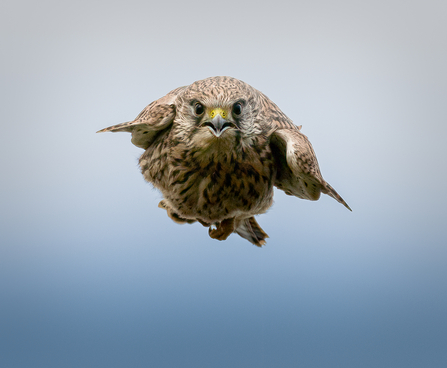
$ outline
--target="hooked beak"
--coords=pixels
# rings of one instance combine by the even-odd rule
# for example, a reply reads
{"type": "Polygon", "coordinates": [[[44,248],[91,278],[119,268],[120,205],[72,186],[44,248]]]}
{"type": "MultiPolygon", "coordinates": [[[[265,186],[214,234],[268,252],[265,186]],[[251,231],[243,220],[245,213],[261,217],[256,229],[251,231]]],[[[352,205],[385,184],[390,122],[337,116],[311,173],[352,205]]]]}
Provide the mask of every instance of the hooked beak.
{"type": "Polygon", "coordinates": [[[234,123],[230,122],[222,117],[220,114],[216,114],[216,116],[210,121],[205,122],[204,125],[208,127],[213,135],[217,138],[221,136],[224,131],[232,127],[235,127],[234,123]]]}

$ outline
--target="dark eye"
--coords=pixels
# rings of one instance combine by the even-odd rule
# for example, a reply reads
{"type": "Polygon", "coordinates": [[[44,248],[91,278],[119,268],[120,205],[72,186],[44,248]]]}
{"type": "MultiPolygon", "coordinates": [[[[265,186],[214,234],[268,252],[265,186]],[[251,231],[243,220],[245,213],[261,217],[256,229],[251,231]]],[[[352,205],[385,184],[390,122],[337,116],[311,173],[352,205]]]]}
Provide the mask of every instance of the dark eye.
{"type": "Polygon", "coordinates": [[[196,115],[198,115],[198,116],[203,114],[204,110],[204,108],[202,104],[198,103],[196,103],[194,109],[196,115]]]}
{"type": "Polygon", "coordinates": [[[233,107],[232,111],[234,115],[240,115],[242,112],[242,107],[241,103],[235,103],[233,106],[233,107]]]}

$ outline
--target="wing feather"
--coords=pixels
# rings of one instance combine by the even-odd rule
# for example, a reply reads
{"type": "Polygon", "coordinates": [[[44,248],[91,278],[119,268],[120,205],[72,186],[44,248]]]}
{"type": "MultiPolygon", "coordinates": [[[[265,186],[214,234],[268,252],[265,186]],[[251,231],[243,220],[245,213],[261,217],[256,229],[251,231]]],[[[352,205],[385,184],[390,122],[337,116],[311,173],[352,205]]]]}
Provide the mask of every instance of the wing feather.
{"type": "Polygon", "coordinates": [[[321,193],[331,196],[350,210],[352,210],[342,198],[322,177],[316,156],[311,144],[306,136],[297,127],[294,129],[278,129],[271,135],[271,148],[277,164],[277,172],[275,184],[278,188],[284,190],[286,194],[296,196],[303,199],[314,200],[318,200],[321,193]]]}
{"type": "Polygon", "coordinates": [[[157,135],[168,129],[175,119],[176,112],[174,104],[176,97],[187,87],[180,87],[170,92],[165,96],[151,103],[132,121],[123,123],[105,128],[96,133],[109,132],[128,132],[132,133],[132,143],[138,147],[145,149],[147,149],[153,141],[157,135]]]}

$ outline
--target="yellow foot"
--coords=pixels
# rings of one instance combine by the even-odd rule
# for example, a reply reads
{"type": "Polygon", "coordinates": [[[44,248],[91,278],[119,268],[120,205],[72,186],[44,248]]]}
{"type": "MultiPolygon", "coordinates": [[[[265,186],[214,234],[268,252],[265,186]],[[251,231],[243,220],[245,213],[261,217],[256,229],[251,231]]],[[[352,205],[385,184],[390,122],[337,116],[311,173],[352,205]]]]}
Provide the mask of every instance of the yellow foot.
{"type": "Polygon", "coordinates": [[[213,229],[209,228],[209,236],[214,239],[221,240],[226,240],[230,234],[234,232],[234,218],[230,218],[232,219],[226,219],[219,223],[217,225],[216,229],[213,229]]]}

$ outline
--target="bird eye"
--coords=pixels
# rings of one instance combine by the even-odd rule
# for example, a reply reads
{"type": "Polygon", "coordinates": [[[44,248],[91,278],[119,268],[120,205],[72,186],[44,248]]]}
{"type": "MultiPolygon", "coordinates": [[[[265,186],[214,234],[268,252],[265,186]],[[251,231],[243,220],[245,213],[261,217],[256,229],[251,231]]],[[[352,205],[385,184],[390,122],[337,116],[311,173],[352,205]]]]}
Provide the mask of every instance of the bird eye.
{"type": "Polygon", "coordinates": [[[204,108],[202,104],[198,103],[196,103],[194,109],[196,115],[198,115],[198,116],[203,114],[204,110],[204,108]]]}
{"type": "Polygon", "coordinates": [[[238,115],[240,115],[242,112],[242,107],[241,103],[235,103],[233,106],[233,110],[232,108],[233,114],[238,115]]]}

